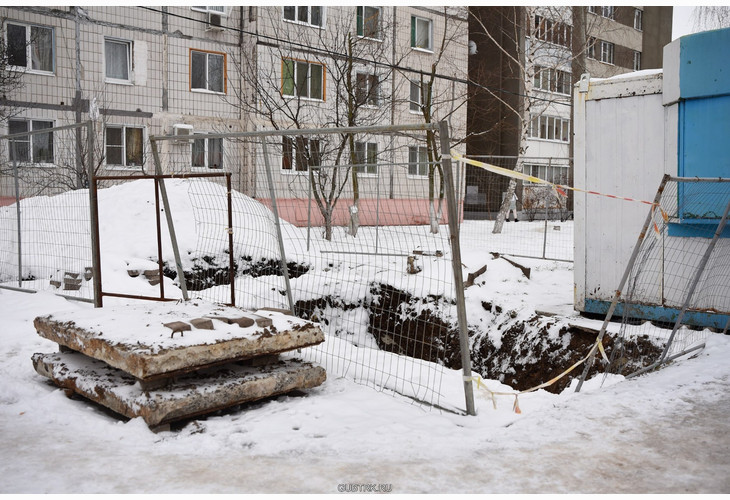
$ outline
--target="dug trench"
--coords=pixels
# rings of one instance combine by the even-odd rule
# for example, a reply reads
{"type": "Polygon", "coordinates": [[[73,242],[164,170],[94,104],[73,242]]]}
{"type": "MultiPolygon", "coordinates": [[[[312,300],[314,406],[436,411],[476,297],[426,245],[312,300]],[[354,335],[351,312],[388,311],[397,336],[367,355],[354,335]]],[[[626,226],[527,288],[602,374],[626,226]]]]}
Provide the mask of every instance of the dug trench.
{"type": "MultiPolygon", "coordinates": [[[[536,313],[527,319],[519,319],[516,311],[504,310],[498,303],[482,302],[482,321],[479,326],[469,325],[471,369],[486,379],[495,379],[518,390],[526,390],[552,379],[585,357],[596,342],[596,332],[567,324],[558,319],[536,313]]],[[[325,310],[331,315],[362,307],[368,312],[367,330],[382,350],[434,362],[451,369],[462,369],[458,329],[455,323],[439,315],[437,311],[454,306],[440,296],[418,297],[387,284],[371,283],[368,295],[358,303],[346,303],[338,297],[324,296],[314,299],[295,302],[295,314],[301,318],[323,323],[325,331],[331,322],[325,310]]],[[[208,261],[199,263],[185,275],[189,289],[197,290],[228,282],[228,270],[208,261]]],[[[237,275],[262,276],[281,273],[278,262],[263,260],[257,262],[244,258],[235,263],[237,275]]],[[[643,339],[638,339],[629,348],[640,351],[643,355],[624,368],[624,373],[629,373],[647,364],[644,359],[655,359],[660,352],[658,347],[643,339]]],[[[558,394],[584,370],[582,365],[544,389],[558,394]]],[[[289,261],[288,268],[291,277],[299,276],[309,271],[306,267],[289,261]]],[[[614,347],[614,339],[606,335],[602,344],[609,360],[614,347]]],[[[590,370],[589,377],[605,372],[606,366],[599,362],[590,370]]],[[[175,270],[165,266],[165,275],[175,279],[175,270]]]]}
{"type": "MultiPolygon", "coordinates": [[[[471,369],[486,379],[496,379],[519,391],[529,389],[554,378],[585,357],[596,342],[596,332],[575,326],[563,324],[556,318],[535,314],[527,320],[518,320],[516,311],[505,311],[497,304],[482,302],[487,325],[486,329],[469,329],[471,369]]],[[[451,369],[462,369],[458,328],[433,312],[444,307],[443,298],[435,296],[420,298],[386,284],[371,284],[370,296],[365,304],[345,304],[337,298],[325,297],[314,300],[300,301],[295,304],[296,314],[304,319],[317,320],[326,324],[330,322],[323,314],[326,306],[343,311],[364,305],[369,312],[368,330],[382,350],[434,362],[451,369]]],[[[544,389],[557,394],[567,387],[573,379],[581,375],[583,365],[544,389]]],[[[656,359],[660,349],[640,338],[637,343],[644,356],[656,359]]],[[[610,359],[614,344],[613,339],[606,335],[603,343],[606,354],[610,359]]],[[[605,372],[605,365],[596,362],[589,373],[589,377],[605,372]]],[[[643,360],[638,358],[635,365],[626,367],[629,373],[642,366],[643,360]]]]}

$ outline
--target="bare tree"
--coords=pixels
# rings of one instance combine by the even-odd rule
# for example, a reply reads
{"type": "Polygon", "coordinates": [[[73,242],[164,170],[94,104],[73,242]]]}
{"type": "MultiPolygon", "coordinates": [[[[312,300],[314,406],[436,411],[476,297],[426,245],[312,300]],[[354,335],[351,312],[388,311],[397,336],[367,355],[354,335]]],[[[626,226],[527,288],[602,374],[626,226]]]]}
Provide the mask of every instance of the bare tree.
{"type": "Polygon", "coordinates": [[[730,27],[730,6],[724,6],[716,5],[714,6],[698,6],[693,9],[692,15],[693,23],[695,31],[701,31],[725,28],[730,27]]]}
{"type": "MultiPolygon", "coordinates": [[[[240,74],[253,76],[248,83],[249,92],[236,90],[236,101],[230,104],[241,106],[245,112],[265,121],[275,130],[320,127],[348,127],[380,124],[388,119],[389,104],[385,87],[391,79],[392,64],[381,64],[389,58],[384,44],[376,40],[387,30],[382,10],[358,11],[358,25],[354,34],[351,11],[328,9],[327,30],[321,30],[299,23],[281,23],[281,7],[263,9],[270,15],[268,22],[284,25],[278,33],[279,43],[265,49],[253,46],[251,57],[241,58],[240,74]]],[[[349,133],[327,138],[298,136],[292,139],[282,138],[282,168],[304,174],[286,177],[293,189],[311,189],[312,196],[324,222],[324,238],[331,240],[335,208],[349,186],[354,200],[349,209],[348,233],[354,237],[359,229],[360,171],[364,156],[358,149],[359,138],[349,133]]],[[[312,16],[320,12],[307,11],[307,15],[312,16]]]]}
{"type": "MultiPolygon", "coordinates": [[[[441,71],[454,61],[448,61],[446,56],[453,47],[459,43],[459,38],[466,23],[451,18],[449,10],[455,8],[443,7],[443,28],[441,37],[435,51],[435,56],[427,74],[421,74],[418,82],[420,111],[425,123],[429,124],[445,120],[449,121],[466,103],[466,87],[457,89],[454,81],[449,81],[442,78],[441,71]]],[[[428,185],[430,230],[434,234],[439,233],[439,222],[443,214],[445,191],[443,168],[441,162],[442,154],[450,154],[450,151],[441,151],[435,131],[429,130],[426,134],[426,143],[428,162],[428,185]]],[[[456,137],[451,139],[453,145],[463,142],[466,138],[456,137]]],[[[465,46],[460,49],[468,50],[465,46]]]]}
{"type": "MultiPolygon", "coordinates": [[[[535,7],[526,6],[495,8],[490,14],[504,17],[499,22],[489,23],[478,10],[472,9],[471,15],[480,35],[484,36],[506,62],[498,71],[510,71],[509,77],[517,83],[516,88],[510,92],[482,86],[476,91],[488,94],[514,117],[517,130],[517,160],[514,170],[521,173],[524,168],[524,160],[532,127],[541,127],[540,117],[557,106],[570,106],[570,94],[576,68],[585,66],[586,55],[593,56],[595,49],[595,38],[581,38],[574,36],[574,31],[583,34],[587,32],[597,35],[613,28],[598,16],[593,16],[590,26],[586,26],[584,19],[576,20],[575,8],[553,6],[535,7]]],[[[514,178],[510,178],[492,232],[500,234],[518,183],[514,178]]],[[[555,126],[550,133],[560,135],[565,142],[569,143],[569,128],[567,120],[557,131],[555,126]]]]}

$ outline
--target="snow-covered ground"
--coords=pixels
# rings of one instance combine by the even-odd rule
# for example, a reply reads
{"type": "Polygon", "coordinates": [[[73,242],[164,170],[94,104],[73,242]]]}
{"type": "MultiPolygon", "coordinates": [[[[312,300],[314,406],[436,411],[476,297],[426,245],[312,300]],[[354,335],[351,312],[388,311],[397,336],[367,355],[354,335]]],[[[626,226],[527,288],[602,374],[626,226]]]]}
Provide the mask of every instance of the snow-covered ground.
{"type": "MultiPolygon", "coordinates": [[[[33,318],[58,311],[83,312],[90,304],[70,302],[47,291],[29,294],[0,289],[0,478],[0,493],[152,493],[347,492],[374,488],[395,493],[423,492],[544,493],[591,492],[730,493],[730,422],[726,417],[730,411],[730,336],[710,335],[705,349],[692,358],[680,360],[658,372],[626,381],[620,377],[590,379],[578,395],[571,388],[558,395],[542,391],[519,396],[520,414],[513,411],[514,397],[497,396],[496,407],[486,391],[476,390],[477,417],[425,409],[402,396],[377,391],[331,374],[323,385],[300,396],[284,396],[192,422],[171,432],[152,433],[140,418],[124,422],[87,401],[69,398],[33,370],[30,357],[36,352],[53,352],[57,346],[34,333],[33,318]]],[[[518,312],[544,310],[573,317],[571,264],[528,260],[533,272],[530,281],[503,260],[492,260],[483,244],[465,237],[462,242],[463,262],[469,271],[488,263],[489,268],[476,287],[468,288],[467,305],[498,298],[500,305],[518,312]]],[[[113,243],[113,256],[107,259],[105,277],[133,291],[150,285],[125,276],[130,259],[150,255],[118,228],[102,236],[113,243]]],[[[464,402],[460,372],[445,370],[442,386],[444,400],[464,402]]],[[[511,388],[494,381],[484,382],[491,391],[514,392],[511,388]]],[[[485,231],[472,222],[465,224],[465,233],[485,231]]],[[[469,323],[478,322],[478,307],[471,307],[469,323]]],[[[596,322],[572,317],[571,321],[595,326],[596,322]]],[[[165,290],[176,291],[169,279],[165,290]]],[[[378,349],[373,343],[359,349],[378,349]]]]}

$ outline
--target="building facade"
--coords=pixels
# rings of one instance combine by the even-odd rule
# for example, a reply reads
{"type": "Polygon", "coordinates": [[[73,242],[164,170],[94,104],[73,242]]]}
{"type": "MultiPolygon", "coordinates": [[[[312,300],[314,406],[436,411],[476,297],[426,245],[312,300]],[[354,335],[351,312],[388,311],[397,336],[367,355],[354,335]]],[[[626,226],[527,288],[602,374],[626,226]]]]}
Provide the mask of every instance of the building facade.
{"type": "MultiPolygon", "coordinates": [[[[430,121],[448,119],[455,140],[466,136],[466,93],[467,49],[466,10],[457,8],[405,7],[254,6],[250,7],[13,7],[0,7],[4,39],[9,53],[8,71],[18,74],[21,83],[0,102],[12,116],[2,124],[2,134],[19,133],[95,120],[98,172],[119,174],[154,171],[148,137],[178,135],[181,139],[158,142],[164,167],[169,171],[231,171],[236,190],[255,196],[265,196],[257,173],[262,161],[259,145],[217,137],[213,134],[279,129],[424,123],[424,108],[430,121]],[[348,118],[348,109],[358,112],[348,118]]],[[[427,178],[423,139],[387,136],[357,140],[354,157],[365,182],[385,176],[378,165],[403,164],[403,169],[389,169],[387,182],[396,197],[401,175],[413,185],[427,178]]],[[[272,149],[275,183],[300,186],[306,193],[306,173],[317,157],[331,153],[323,143],[313,154],[303,139],[277,138],[272,149]],[[301,176],[305,183],[286,182],[301,176]]],[[[14,156],[20,164],[60,168],[62,151],[70,139],[59,132],[32,135],[14,156]]],[[[11,189],[4,177],[3,190],[11,189]]],[[[4,152],[6,165],[11,153],[4,152]]]]}
{"type": "MultiPolygon", "coordinates": [[[[662,47],[671,41],[672,7],[603,6],[599,7],[479,7],[470,9],[470,38],[474,43],[477,52],[470,56],[470,79],[498,89],[499,93],[475,90],[481,100],[479,106],[471,106],[468,113],[470,137],[466,144],[469,156],[489,155],[508,156],[512,160],[503,166],[514,169],[518,158],[522,160],[524,172],[556,183],[567,184],[572,183],[572,87],[584,73],[601,78],[639,70],[661,67],[662,47]],[[497,66],[498,73],[485,77],[484,67],[490,54],[510,63],[497,66]],[[520,144],[520,120],[529,121],[525,131],[526,141],[520,144]],[[491,117],[482,115],[485,108],[496,110],[491,117]]],[[[466,211],[492,213],[498,209],[507,183],[506,179],[480,173],[468,167],[466,189],[489,194],[475,199],[475,204],[466,207],[466,211]]]]}

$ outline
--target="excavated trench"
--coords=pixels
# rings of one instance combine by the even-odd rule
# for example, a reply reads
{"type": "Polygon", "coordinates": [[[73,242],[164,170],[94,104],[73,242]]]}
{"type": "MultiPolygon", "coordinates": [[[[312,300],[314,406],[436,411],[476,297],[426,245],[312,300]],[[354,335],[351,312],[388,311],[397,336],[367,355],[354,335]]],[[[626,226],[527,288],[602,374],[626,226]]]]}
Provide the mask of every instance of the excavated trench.
{"type": "MultiPolygon", "coordinates": [[[[595,343],[597,332],[574,326],[560,326],[557,319],[536,314],[526,320],[518,320],[516,311],[507,311],[495,302],[481,302],[486,326],[479,329],[469,328],[472,369],[486,379],[498,380],[518,390],[528,389],[551,379],[566,370],[586,355],[595,343]]],[[[462,369],[457,327],[434,312],[446,305],[442,296],[418,297],[387,284],[371,283],[368,297],[357,303],[345,303],[339,297],[327,296],[295,303],[295,314],[302,318],[323,323],[325,327],[332,322],[324,311],[347,311],[363,306],[369,314],[367,329],[382,350],[441,364],[449,369],[462,369]]],[[[204,261],[184,273],[189,290],[198,290],[228,282],[228,268],[217,266],[215,262],[204,261]]],[[[241,258],[234,264],[237,275],[263,276],[280,274],[279,262],[271,260],[254,262],[249,258],[241,258]]],[[[582,373],[582,366],[545,389],[551,392],[560,392],[570,384],[571,380],[582,373]]],[[[637,339],[633,344],[647,357],[656,358],[660,349],[646,339],[637,339]]],[[[288,270],[291,277],[301,276],[309,270],[306,266],[289,261],[288,270]]],[[[604,350],[610,359],[614,340],[606,335],[604,339],[604,350]]],[[[638,360],[624,368],[627,373],[642,367],[642,361],[638,360]]],[[[605,367],[596,362],[588,376],[605,371],[605,367]]],[[[165,276],[175,279],[175,270],[165,265],[165,276]]]]}

